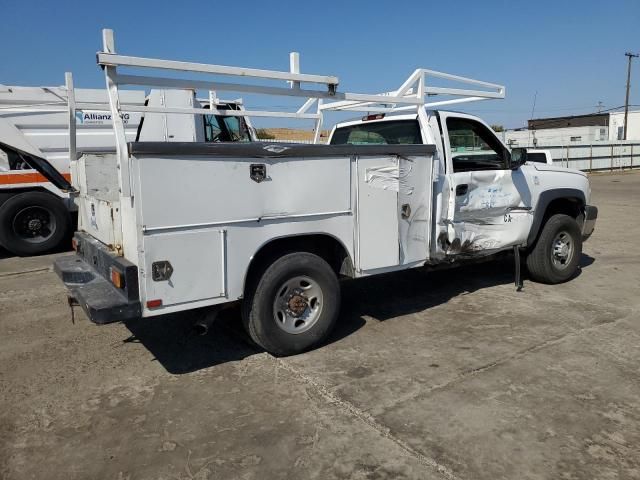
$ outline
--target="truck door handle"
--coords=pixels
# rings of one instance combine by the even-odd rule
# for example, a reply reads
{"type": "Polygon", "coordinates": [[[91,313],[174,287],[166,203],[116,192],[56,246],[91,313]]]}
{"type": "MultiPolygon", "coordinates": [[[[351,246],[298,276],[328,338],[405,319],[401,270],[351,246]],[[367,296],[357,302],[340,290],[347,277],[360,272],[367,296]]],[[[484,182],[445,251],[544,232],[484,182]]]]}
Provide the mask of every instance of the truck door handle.
{"type": "Polygon", "coordinates": [[[459,196],[466,195],[468,191],[468,185],[466,184],[461,184],[456,186],[456,196],[459,196]]]}

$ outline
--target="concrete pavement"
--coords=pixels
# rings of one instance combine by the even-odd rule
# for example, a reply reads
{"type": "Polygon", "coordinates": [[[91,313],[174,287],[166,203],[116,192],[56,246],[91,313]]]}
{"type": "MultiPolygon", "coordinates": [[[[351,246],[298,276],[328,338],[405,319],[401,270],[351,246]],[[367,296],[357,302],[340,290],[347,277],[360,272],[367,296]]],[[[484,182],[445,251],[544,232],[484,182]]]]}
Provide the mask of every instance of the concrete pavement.
{"type": "Polygon", "coordinates": [[[525,479],[640,478],[640,251],[640,173],[592,175],[594,203],[601,209],[594,236],[585,244],[580,275],[564,285],[548,286],[525,281],[524,292],[515,293],[511,261],[505,260],[440,272],[412,271],[344,283],[344,304],[337,331],[325,347],[296,357],[277,359],[248,347],[237,327],[237,312],[229,311],[204,338],[192,335],[189,314],[100,327],[90,324],[79,309],[73,325],[63,288],[49,267],[52,257],[0,259],[0,478],[229,479],[313,478],[324,479],[525,479]]]}

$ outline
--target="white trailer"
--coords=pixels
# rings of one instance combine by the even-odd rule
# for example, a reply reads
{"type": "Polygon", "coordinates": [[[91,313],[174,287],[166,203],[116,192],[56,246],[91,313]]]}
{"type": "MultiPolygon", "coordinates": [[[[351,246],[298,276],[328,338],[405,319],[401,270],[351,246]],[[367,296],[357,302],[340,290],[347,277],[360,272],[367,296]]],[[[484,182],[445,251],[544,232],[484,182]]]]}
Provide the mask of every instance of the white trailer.
{"type": "MultiPolygon", "coordinates": [[[[423,69],[417,70],[396,90],[382,94],[340,93],[336,76],[300,74],[294,54],[291,72],[284,72],[182,62],[116,55],[111,31],[103,31],[104,51],[98,53],[98,63],[105,69],[118,151],[114,154],[81,156],[71,171],[80,213],[75,255],[55,260],[56,271],[93,322],[104,323],[209,307],[215,310],[239,301],[243,323],[254,342],[276,355],[290,355],[316,346],[326,338],[340,315],[340,277],[359,277],[443,263],[448,264],[505,251],[515,252],[517,272],[523,252],[532,279],[555,284],[572,278],[580,260],[582,243],[593,231],[598,210],[590,204],[589,179],[581,172],[547,165],[526,163],[526,150],[509,151],[482,119],[433,107],[505,96],[503,86],[423,69]],[[307,99],[299,109],[284,116],[316,119],[316,135],[327,110],[365,111],[363,117],[334,126],[328,145],[137,142],[127,143],[124,126],[118,119],[120,84],[156,86],[162,88],[197,88],[301,97],[307,99]],[[259,79],[263,85],[123,74],[121,67],[166,70],[259,79]],[[430,83],[436,79],[465,84],[471,88],[438,87],[430,83]],[[264,81],[290,81],[290,88],[267,85],[264,81]],[[447,95],[455,98],[433,100],[432,95],[447,95]]],[[[200,108],[167,108],[135,107],[140,113],[165,112],[188,115],[209,113],[200,108]]],[[[244,111],[249,116],[283,116],[282,112],[244,111]]]]}
{"type": "MultiPolygon", "coordinates": [[[[103,89],[74,89],[72,77],[68,72],[65,87],[47,87],[0,86],[0,245],[17,255],[33,255],[59,248],[63,242],[68,242],[77,207],[70,197],[70,158],[75,158],[78,151],[113,152],[116,148],[108,92],[103,89]],[[31,165],[39,159],[45,159],[59,174],[54,183],[49,181],[31,165]]],[[[197,106],[207,108],[213,103],[221,111],[231,109],[240,111],[244,108],[240,100],[226,101],[218,99],[212,91],[206,99],[195,99],[193,91],[175,91],[153,90],[147,96],[143,90],[127,90],[119,92],[121,120],[126,141],[191,141],[255,141],[255,134],[247,119],[227,116],[193,116],[191,122],[183,115],[150,113],[144,121],[143,113],[128,111],[129,106],[159,105],[171,107],[197,106]]]]}
{"type": "MultiPolygon", "coordinates": [[[[0,244],[15,254],[26,255],[42,253],[58,247],[64,240],[68,242],[72,224],[72,214],[75,207],[68,194],[70,187],[69,155],[70,143],[69,125],[72,120],[77,127],[77,135],[72,136],[78,148],[99,151],[113,150],[115,145],[107,92],[102,89],[75,89],[70,96],[78,101],[79,107],[72,110],[73,104],[69,102],[69,91],[73,89],[71,75],[67,74],[67,85],[60,87],[32,87],[0,85],[0,244]],[[32,167],[33,158],[45,159],[61,174],[55,185],[32,167]]],[[[125,112],[123,122],[126,137],[131,140],[135,139],[141,115],[125,112]]],[[[124,91],[122,99],[123,105],[144,105],[144,92],[124,91]]]]}

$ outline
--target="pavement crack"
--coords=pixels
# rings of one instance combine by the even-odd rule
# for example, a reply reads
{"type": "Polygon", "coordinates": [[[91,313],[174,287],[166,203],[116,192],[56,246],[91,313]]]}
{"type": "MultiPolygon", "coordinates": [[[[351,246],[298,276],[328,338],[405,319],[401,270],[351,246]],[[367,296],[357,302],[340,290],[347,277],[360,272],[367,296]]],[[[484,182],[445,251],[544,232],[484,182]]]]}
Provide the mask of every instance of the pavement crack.
{"type": "Polygon", "coordinates": [[[0,273],[0,278],[10,277],[29,274],[36,273],[48,272],[52,271],[52,267],[43,267],[41,268],[37,268],[19,271],[8,272],[4,272],[0,273]]]}
{"type": "Polygon", "coordinates": [[[274,357],[277,366],[285,370],[293,375],[306,385],[312,388],[320,394],[325,400],[356,418],[374,430],[382,437],[393,442],[406,453],[423,465],[435,470],[449,480],[461,480],[449,468],[430,457],[421,453],[402,440],[391,433],[390,429],[378,421],[371,415],[363,411],[348,401],[340,398],[325,386],[300,370],[282,359],[274,357]]]}
{"type": "Polygon", "coordinates": [[[565,339],[581,335],[583,333],[596,330],[604,326],[614,324],[629,318],[631,316],[624,316],[613,320],[567,332],[526,348],[483,365],[465,370],[460,374],[448,382],[430,387],[425,393],[429,394],[435,391],[440,391],[458,383],[473,375],[487,371],[513,360],[522,358],[529,354],[563,342],[565,339]]]}

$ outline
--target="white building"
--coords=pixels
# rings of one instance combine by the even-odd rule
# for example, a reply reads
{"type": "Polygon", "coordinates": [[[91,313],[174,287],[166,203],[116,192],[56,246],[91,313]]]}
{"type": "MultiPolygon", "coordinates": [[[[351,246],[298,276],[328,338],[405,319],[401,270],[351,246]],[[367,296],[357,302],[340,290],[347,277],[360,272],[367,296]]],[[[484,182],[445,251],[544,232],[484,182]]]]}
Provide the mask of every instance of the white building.
{"type": "MultiPolygon", "coordinates": [[[[620,140],[623,138],[624,120],[624,111],[618,111],[610,113],[609,132],[609,140],[620,140]]],[[[640,110],[628,111],[628,123],[627,140],[640,140],[640,110]]]]}
{"type": "MultiPolygon", "coordinates": [[[[529,120],[527,128],[503,131],[498,133],[507,144],[516,147],[533,147],[579,145],[622,140],[624,124],[624,110],[615,112],[539,119],[529,120]]],[[[640,110],[628,112],[628,120],[629,128],[627,135],[627,141],[640,141],[640,110]]]]}

